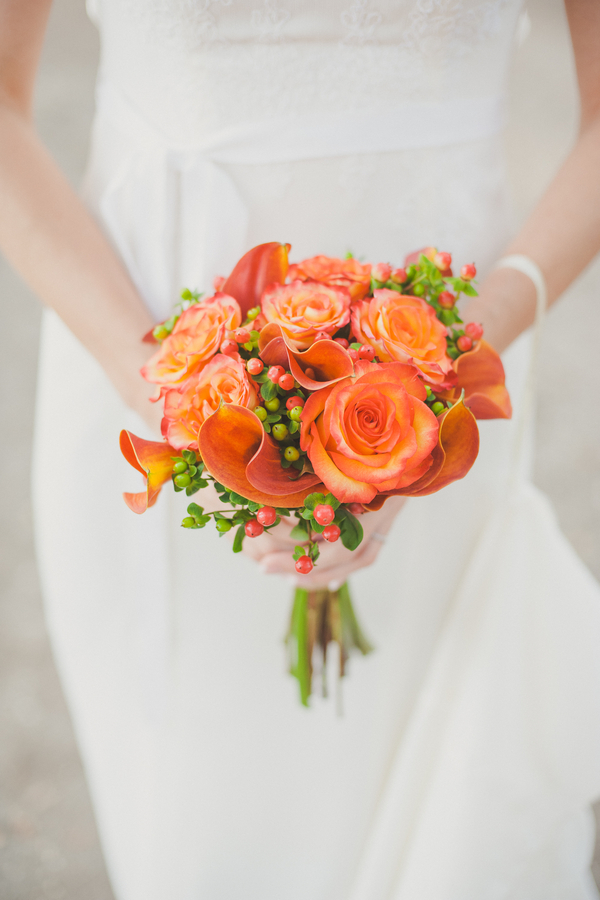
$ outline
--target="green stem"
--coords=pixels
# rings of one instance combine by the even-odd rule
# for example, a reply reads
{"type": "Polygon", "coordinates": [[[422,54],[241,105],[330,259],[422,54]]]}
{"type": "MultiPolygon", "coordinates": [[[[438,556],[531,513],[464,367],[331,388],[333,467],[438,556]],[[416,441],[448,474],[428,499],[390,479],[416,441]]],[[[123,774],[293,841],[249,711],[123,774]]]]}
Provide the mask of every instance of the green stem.
{"type": "Polygon", "coordinates": [[[294,598],[290,632],[288,639],[288,644],[292,656],[291,674],[298,680],[300,691],[301,704],[308,707],[308,702],[311,692],[311,662],[308,658],[308,624],[307,620],[308,592],[304,589],[296,588],[294,598]]]}

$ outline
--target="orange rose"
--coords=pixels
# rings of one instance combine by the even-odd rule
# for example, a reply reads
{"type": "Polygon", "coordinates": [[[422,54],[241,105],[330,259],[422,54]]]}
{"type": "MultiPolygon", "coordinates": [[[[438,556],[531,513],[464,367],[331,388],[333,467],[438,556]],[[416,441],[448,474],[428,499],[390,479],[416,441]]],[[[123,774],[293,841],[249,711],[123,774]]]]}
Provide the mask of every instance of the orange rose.
{"type": "Polygon", "coordinates": [[[350,292],[344,287],[331,287],[317,282],[297,280],[288,285],[271,284],[263,294],[261,302],[263,313],[267,322],[278,324],[290,342],[298,349],[309,348],[318,332],[325,332],[332,335],[350,321],[350,292]]]}
{"type": "Polygon", "coordinates": [[[206,364],[200,373],[194,375],[177,389],[168,390],[164,399],[164,415],[161,428],[163,435],[170,445],[178,450],[189,448],[198,449],[198,432],[205,420],[217,410],[222,402],[253,409],[257,402],[257,394],[254,385],[249,379],[244,365],[239,355],[233,356],[219,354],[206,364]]]}
{"type": "Polygon", "coordinates": [[[452,373],[452,361],[446,351],[446,328],[437,318],[433,309],[427,302],[418,297],[403,295],[388,289],[374,290],[374,296],[355,305],[352,310],[352,330],[357,340],[372,347],[381,362],[391,361],[414,362],[428,382],[438,385],[448,382],[448,373],[452,373]]]}
{"type": "Polygon", "coordinates": [[[332,258],[320,255],[290,266],[289,271],[290,280],[315,281],[334,287],[344,287],[348,289],[353,301],[360,300],[368,293],[370,286],[371,264],[362,264],[353,258],[343,259],[332,258]]]}
{"type": "Polygon", "coordinates": [[[140,371],[147,381],[160,384],[179,384],[202,369],[218,350],[226,330],[233,330],[241,325],[242,318],[238,302],[232,297],[225,294],[217,294],[203,302],[192,305],[181,315],[171,333],[162,343],[158,351],[140,371]]]}
{"type": "Polygon", "coordinates": [[[355,364],[355,375],[314,393],[307,400],[302,416],[301,447],[307,452],[315,472],[329,490],[341,501],[368,503],[380,492],[393,491],[407,486],[418,480],[433,463],[432,452],[438,441],[439,426],[436,417],[425,403],[426,391],[417,369],[413,365],[399,363],[373,364],[361,361],[355,364]]]}

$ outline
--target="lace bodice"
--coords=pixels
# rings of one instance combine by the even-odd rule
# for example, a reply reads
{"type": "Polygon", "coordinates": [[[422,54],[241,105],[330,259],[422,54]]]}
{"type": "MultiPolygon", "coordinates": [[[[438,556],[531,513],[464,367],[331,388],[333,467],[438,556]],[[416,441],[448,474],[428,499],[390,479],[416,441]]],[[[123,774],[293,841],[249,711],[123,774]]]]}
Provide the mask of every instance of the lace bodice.
{"type": "Polygon", "coordinates": [[[232,123],[312,112],[372,110],[374,127],[385,128],[386,110],[401,103],[497,95],[502,93],[510,49],[521,0],[91,0],[91,12],[101,28],[103,41],[102,68],[105,77],[116,81],[148,118],[186,141],[232,123]]]}

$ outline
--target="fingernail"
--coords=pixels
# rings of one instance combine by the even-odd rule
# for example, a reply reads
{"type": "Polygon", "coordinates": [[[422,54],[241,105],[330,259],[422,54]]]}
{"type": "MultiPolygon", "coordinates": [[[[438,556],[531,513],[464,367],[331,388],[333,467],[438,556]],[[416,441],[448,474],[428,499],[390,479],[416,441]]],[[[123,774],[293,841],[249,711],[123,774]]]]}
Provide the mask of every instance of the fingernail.
{"type": "Polygon", "coordinates": [[[333,592],[338,590],[341,586],[343,582],[342,582],[338,580],[333,580],[328,583],[328,589],[333,592]]]}

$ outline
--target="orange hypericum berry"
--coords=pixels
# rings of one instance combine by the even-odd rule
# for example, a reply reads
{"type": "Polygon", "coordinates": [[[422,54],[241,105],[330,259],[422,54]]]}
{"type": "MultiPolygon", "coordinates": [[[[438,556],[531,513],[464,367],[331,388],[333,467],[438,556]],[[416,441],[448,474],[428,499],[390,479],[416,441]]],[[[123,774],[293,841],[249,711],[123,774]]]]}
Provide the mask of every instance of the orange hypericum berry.
{"type": "Polygon", "coordinates": [[[480,340],[482,338],[484,331],[482,326],[480,323],[470,322],[465,327],[465,334],[467,335],[474,341],[480,340]]]}
{"type": "Polygon", "coordinates": [[[304,555],[297,560],[295,564],[296,571],[300,574],[308,574],[312,571],[313,567],[313,563],[311,559],[308,555],[304,555]]]}
{"type": "Polygon", "coordinates": [[[438,297],[438,302],[441,307],[445,309],[451,309],[455,306],[456,298],[452,293],[448,291],[442,291],[438,297]]]}
{"type": "Polygon", "coordinates": [[[260,522],[255,519],[253,519],[247,522],[246,521],[244,528],[246,536],[252,538],[260,536],[264,530],[264,526],[260,522]]]}
{"type": "Polygon", "coordinates": [[[221,353],[226,355],[230,355],[237,354],[238,350],[238,344],[233,340],[225,339],[220,346],[221,353]]]}
{"type": "Polygon", "coordinates": [[[461,278],[466,281],[469,281],[475,278],[477,272],[476,268],[474,264],[465,264],[461,269],[461,278]]]}
{"type": "Polygon", "coordinates": [[[292,374],[287,372],[279,377],[278,384],[283,390],[288,391],[293,389],[295,382],[294,378],[292,374]]]}
{"type": "Polygon", "coordinates": [[[303,407],[305,402],[303,398],[299,396],[295,395],[290,397],[286,400],[286,406],[288,410],[290,410],[298,406],[303,407]]]}
{"type": "Polygon", "coordinates": [[[472,349],[473,343],[472,338],[465,334],[459,337],[456,342],[458,349],[462,352],[466,352],[472,349]]]}
{"type": "Polygon", "coordinates": [[[256,358],[250,358],[247,363],[247,371],[252,375],[258,375],[262,372],[264,368],[264,364],[260,359],[256,358]]]}

